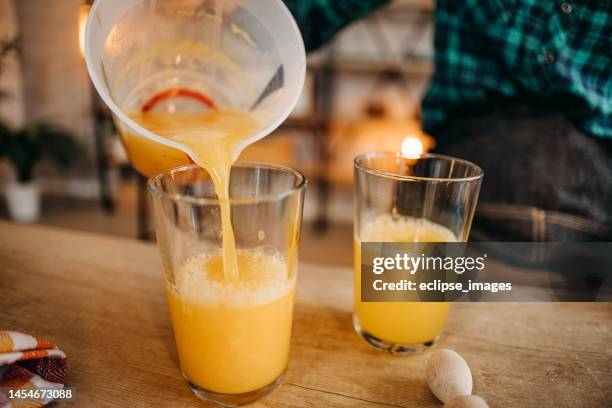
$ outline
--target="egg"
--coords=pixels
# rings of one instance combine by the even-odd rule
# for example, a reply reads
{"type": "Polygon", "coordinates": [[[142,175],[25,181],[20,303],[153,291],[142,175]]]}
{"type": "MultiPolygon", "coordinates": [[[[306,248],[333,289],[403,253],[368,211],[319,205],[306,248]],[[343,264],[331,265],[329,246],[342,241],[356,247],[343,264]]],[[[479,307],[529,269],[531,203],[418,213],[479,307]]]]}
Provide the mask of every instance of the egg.
{"type": "Polygon", "coordinates": [[[448,349],[441,349],[433,352],[428,359],[426,369],[426,376],[428,385],[432,392],[438,399],[444,403],[450,401],[453,397],[460,396],[470,395],[472,391],[472,378],[470,368],[463,358],[457,353],[448,349]]]}

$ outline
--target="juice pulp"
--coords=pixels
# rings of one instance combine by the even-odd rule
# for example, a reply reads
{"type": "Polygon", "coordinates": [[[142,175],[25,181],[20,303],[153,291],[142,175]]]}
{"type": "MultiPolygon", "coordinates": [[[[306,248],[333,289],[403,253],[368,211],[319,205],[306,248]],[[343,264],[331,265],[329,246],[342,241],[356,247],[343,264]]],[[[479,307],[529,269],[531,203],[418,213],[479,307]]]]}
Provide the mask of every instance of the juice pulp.
{"type": "Polygon", "coordinates": [[[447,320],[450,304],[446,302],[361,302],[361,242],[452,242],[457,241],[456,236],[446,228],[423,218],[401,217],[393,217],[389,215],[381,215],[362,224],[360,237],[356,236],[354,240],[354,313],[362,330],[375,337],[389,343],[407,345],[417,344],[432,341],[441,333],[447,320]]]}
{"type": "Polygon", "coordinates": [[[218,254],[205,254],[189,259],[174,272],[175,284],[168,283],[167,292],[181,367],[184,375],[193,383],[209,391],[228,394],[238,394],[258,390],[274,382],[286,369],[288,360],[295,285],[295,274],[289,270],[285,261],[279,254],[269,252],[269,248],[255,248],[236,252],[240,276],[238,281],[227,281],[224,277],[222,256],[218,254]]]}

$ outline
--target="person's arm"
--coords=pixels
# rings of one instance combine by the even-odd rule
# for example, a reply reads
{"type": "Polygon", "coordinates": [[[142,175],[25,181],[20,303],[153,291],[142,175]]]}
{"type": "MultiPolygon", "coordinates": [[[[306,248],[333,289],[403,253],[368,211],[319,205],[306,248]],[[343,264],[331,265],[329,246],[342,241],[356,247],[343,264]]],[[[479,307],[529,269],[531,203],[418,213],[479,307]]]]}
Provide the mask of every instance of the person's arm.
{"type": "Polygon", "coordinates": [[[296,20],[300,28],[307,50],[311,51],[319,47],[332,38],[337,32],[350,23],[362,17],[371,11],[389,2],[391,0],[283,0],[296,20]]]}

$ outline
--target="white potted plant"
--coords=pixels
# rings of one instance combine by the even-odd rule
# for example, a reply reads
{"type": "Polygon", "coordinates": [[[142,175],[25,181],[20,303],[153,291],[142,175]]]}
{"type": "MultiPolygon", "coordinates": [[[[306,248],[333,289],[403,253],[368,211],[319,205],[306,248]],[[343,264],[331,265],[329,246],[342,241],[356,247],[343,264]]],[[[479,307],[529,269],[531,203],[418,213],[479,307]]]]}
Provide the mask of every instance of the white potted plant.
{"type": "Polygon", "coordinates": [[[16,222],[28,223],[35,222],[40,216],[40,187],[34,178],[35,167],[44,159],[50,160],[61,168],[65,168],[77,161],[81,149],[73,137],[68,133],[52,125],[45,123],[37,123],[31,126],[15,131],[0,123],[0,155],[10,162],[15,171],[16,179],[6,185],[5,194],[10,216],[16,222]]]}

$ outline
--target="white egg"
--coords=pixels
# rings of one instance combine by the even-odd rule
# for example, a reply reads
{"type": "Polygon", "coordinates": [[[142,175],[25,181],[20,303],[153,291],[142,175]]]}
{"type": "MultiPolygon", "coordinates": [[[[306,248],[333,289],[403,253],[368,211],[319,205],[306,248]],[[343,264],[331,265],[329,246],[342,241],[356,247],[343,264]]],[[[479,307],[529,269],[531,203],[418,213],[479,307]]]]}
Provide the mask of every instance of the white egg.
{"type": "Polygon", "coordinates": [[[432,392],[438,399],[444,403],[450,401],[453,397],[465,395],[470,395],[472,391],[472,378],[470,368],[463,358],[457,353],[448,349],[441,349],[432,352],[427,362],[426,373],[427,382],[432,392]]]}

